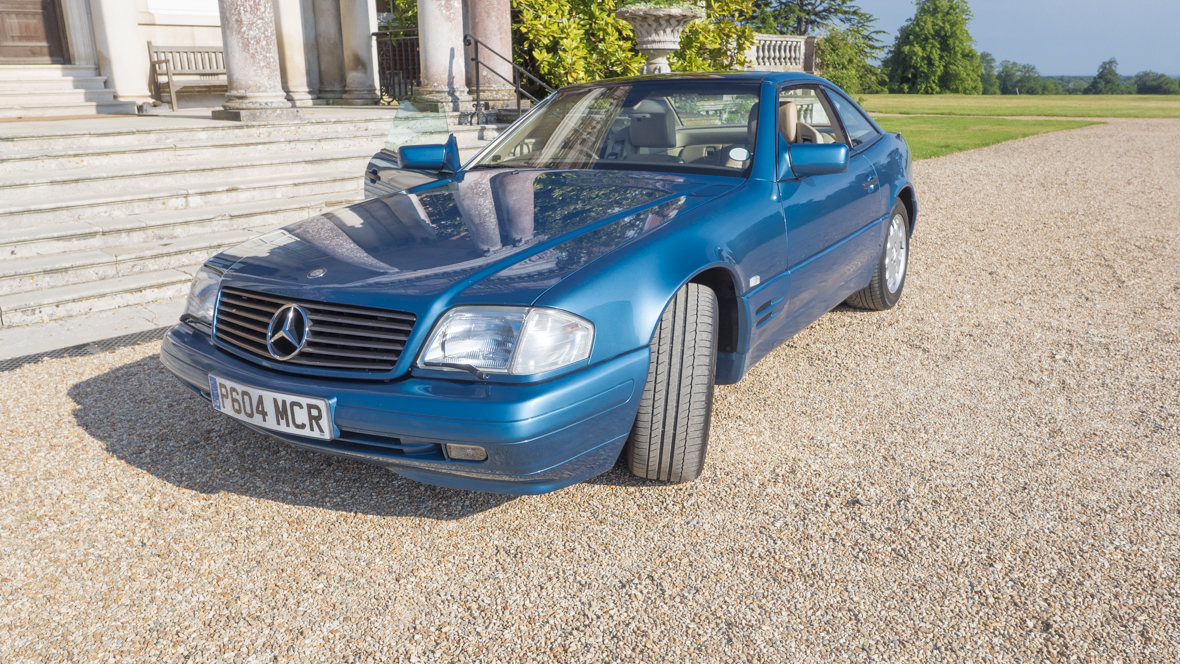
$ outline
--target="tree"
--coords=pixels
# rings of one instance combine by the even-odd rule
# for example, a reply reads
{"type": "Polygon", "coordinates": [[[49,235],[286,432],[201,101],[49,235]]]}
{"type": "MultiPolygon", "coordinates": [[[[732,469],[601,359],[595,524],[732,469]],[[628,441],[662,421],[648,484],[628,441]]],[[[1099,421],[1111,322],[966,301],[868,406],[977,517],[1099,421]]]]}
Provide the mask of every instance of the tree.
{"type": "Polygon", "coordinates": [[[878,67],[872,65],[870,61],[882,50],[880,45],[868,41],[860,34],[851,29],[830,28],[827,32],[816,44],[816,58],[819,64],[821,74],[849,94],[866,94],[886,92],[886,80],[878,67]]]}
{"type": "Polygon", "coordinates": [[[1103,94],[1107,95],[1124,94],[1132,92],[1123,82],[1117,71],[1117,59],[1111,58],[1100,65],[1096,76],[1087,87],[1083,90],[1083,94],[1103,94]]]}
{"type": "Polygon", "coordinates": [[[1131,80],[1137,94],[1164,95],[1180,95],[1180,81],[1159,73],[1151,71],[1141,71],[1131,80]]]}
{"type": "Polygon", "coordinates": [[[629,24],[615,17],[616,0],[513,0],[513,23],[515,60],[524,68],[555,87],[616,76],[637,75],[646,60],[634,50],[634,32],[629,24]]]}
{"type": "Polygon", "coordinates": [[[1060,84],[1055,81],[1040,77],[1040,90],[1039,94],[1044,95],[1063,95],[1067,93],[1060,84]]]}
{"type": "Polygon", "coordinates": [[[679,50],[669,56],[670,68],[675,71],[721,71],[743,69],[748,63],[745,51],[754,44],[754,29],[746,25],[754,10],[754,0],[706,0],[705,17],[689,24],[682,33],[679,50]]]}
{"type": "Polygon", "coordinates": [[[994,56],[987,52],[981,52],[979,57],[981,69],[980,79],[982,88],[982,94],[987,95],[996,95],[1000,94],[1000,88],[996,72],[996,62],[994,56]]]}
{"type": "Polygon", "coordinates": [[[980,60],[967,26],[973,16],[966,0],[916,0],[917,9],[914,16],[901,29],[883,67],[888,76],[890,91],[900,93],[936,94],[943,93],[978,94],[982,91],[980,60]]]}
{"type": "Polygon", "coordinates": [[[1042,80],[1035,66],[1028,64],[1023,64],[1005,60],[1001,64],[997,77],[1000,93],[1004,95],[1033,94],[1041,94],[1043,85],[1042,80]]]}
{"type": "Polygon", "coordinates": [[[875,18],[863,10],[851,0],[755,0],[753,13],[749,24],[759,33],[779,34],[810,35],[822,28],[840,25],[846,28],[869,28],[862,31],[866,33],[871,32],[871,24],[875,22],[875,18]]]}

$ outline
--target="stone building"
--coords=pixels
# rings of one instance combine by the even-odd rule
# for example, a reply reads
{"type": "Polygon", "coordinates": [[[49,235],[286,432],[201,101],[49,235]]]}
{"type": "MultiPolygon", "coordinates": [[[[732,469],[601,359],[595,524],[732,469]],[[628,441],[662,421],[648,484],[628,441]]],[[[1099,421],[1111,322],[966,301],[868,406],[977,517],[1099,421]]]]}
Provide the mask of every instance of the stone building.
{"type": "MultiPolygon", "coordinates": [[[[0,0],[0,117],[76,116],[95,113],[135,113],[142,105],[169,101],[154,86],[147,44],[172,47],[224,47],[230,99],[226,100],[226,77],[206,75],[208,85],[185,87],[177,102],[181,108],[206,108],[226,104],[227,109],[274,109],[321,104],[363,105],[376,103],[379,95],[373,33],[379,29],[376,0],[0,0]]],[[[469,32],[499,52],[511,55],[510,0],[419,0],[423,97],[458,105],[468,101],[467,86],[475,71],[468,65],[463,38],[469,32]]],[[[511,79],[506,62],[492,66],[511,79]]],[[[484,82],[500,80],[485,71],[484,82]]]]}

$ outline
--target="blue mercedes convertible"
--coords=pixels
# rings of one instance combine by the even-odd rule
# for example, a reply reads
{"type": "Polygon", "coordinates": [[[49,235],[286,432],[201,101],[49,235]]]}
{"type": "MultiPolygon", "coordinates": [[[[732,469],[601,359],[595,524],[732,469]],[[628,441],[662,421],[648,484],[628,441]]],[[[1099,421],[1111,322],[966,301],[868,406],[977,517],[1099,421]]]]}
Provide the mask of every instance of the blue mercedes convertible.
{"type": "Polygon", "coordinates": [[[518,494],[549,492],[604,473],[622,456],[636,476],[678,483],[698,477],[706,461],[713,385],[736,383],[758,360],[838,304],[877,311],[895,306],[903,290],[917,205],[908,146],[900,135],[883,132],[847,95],[819,77],[788,73],[654,75],[572,86],[556,91],[464,165],[453,138],[442,145],[403,144],[391,158],[421,183],[287,226],[214,256],[195,275],[185,314],[162,344],[162,363],[215,409],[254,430],[300,447],[381,465],[409,478],[446,487],[518,494]]]}

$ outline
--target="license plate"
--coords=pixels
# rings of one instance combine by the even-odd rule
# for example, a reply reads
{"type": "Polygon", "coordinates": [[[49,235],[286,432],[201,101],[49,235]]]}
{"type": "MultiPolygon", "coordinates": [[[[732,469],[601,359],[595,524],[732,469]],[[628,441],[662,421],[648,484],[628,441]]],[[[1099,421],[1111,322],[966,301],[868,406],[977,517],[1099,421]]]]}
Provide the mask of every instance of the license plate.
{"type": "Polygon", "coordinates": [[[300,436],[329,440],[333,438],[332,414],[330,406],[326,400],[269,391],[244,385],[211,375],[209,377],[213,408],[234,418],[270,430],[300,436]]]}

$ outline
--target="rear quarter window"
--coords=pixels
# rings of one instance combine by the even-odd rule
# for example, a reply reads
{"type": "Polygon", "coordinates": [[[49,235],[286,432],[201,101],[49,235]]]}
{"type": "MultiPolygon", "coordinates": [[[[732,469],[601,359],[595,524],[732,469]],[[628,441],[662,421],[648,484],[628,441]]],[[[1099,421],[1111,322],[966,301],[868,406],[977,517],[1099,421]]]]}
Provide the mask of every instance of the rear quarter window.
{"type": "Polygon", "coordinates": [[[856,108],[846,100],[835,94],[828,94],[829,97],[845,128],[853,149],[865,143],[872,141],[879,133],[869,120],[856,108]]]}

